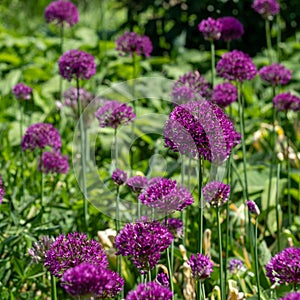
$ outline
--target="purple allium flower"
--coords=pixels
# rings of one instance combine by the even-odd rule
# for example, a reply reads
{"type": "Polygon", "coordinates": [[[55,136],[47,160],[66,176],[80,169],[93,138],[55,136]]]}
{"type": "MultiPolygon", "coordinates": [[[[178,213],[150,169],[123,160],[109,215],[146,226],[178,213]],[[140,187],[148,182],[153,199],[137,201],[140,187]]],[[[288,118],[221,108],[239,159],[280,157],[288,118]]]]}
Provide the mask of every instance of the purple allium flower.
{"type": "Polygon", "coordinates": [[[82,296],[95,297],[95,299],[102,299],[113,298],[121,291],[124,284],[124,280],[117,273],[110,270],[102,267],[98,265],[94,265],[90,263],[82,263],[78,265],[65,271],[62,278],[61,283],[62,287],[70,294],[73,296],[82,296]]]}
{"type": "Polygon", "coordinates": [[[33,262],[36,263],[44,263],[45,259],[46,252],[49,250],[51,246],[54,241],[54,237],[42,236],[41,237],[39,240],[39,241],[34,242],[33,247],[29,249],[28,248],[28,252],[31,257],[33,262]]]}
{"type": "Polygon", "coordinates": [[[61,139],[60,135],[58,131],[52,124],[44,123],[37,123],[28,127],[22,139],[21,146],[22,144],[22,149],[24,150],[28,149],[33,151],[34,149],[38,148],[43,149],[47,146],[51,147],[55,150],[59,150],[61,147],[61,139]]]}
{"type": "Polygon", "coordinates": [[[127,180],[127,184],[130,189],[134,192],[136,193],[140,193],[143,189],[147,187],[148,183],[148,179],[144,176],[133,176],[127,180]]]}
{"type": "Polygon", "coordinates": [[[187,261],[191,268],[193,278],[197,280],[204,281],[207,277],[208,279],[213,271],[213,263],[210,259],[210,258],[200,253],[196,253],[196,257],[193,253],[188,261],[187,261]]]}
{"type": "Polygon", "coordinates": [[[257,216],[261,215],[260,214],[260,211],[257,205],[254,201],[248,200],[247,203],[248,208],[249,212],[257,216]]]}
{"type": "Polygon", "coordinates": [[[118,250],[117,255],[128,256],[132,261],[141,274],[145,273],[149,270],[153,269],[159,260],[162,252],[169,247],[173,239],[173,235],[168,230],[168,229],[157,221],[138,221],[135,223],[127,223],[116,237],[115,240],[115,245],[118,250]]]}
{"type": "Polygon", "coordinates": [[[183,221],[179,219],[173,218],[168,218],[167,221],[167,227],[170,232],[175,236],[173,237],[181,237],[183,233],[183,221]]]}
{"type": "Polygon", "coordinates": [[[139,35],[134,32],[126,32],[116,40],[116,50],[119,51],[121,56],[128,54],[132,56],[134,52],[136,54],[140,56],[140,55],[144,55],[145,57],[149,57],[153,49],[152,43],[148,36],[145,36],[139,35]]]}
{"type": "Polygon", "coordinates": [[[13,87],[13,94],[15,95],[16,99],[21,100],[29,100],[31,98],[32,88],[22,83],[19,83],[13,87]]]}
{"type": "Polygon", "coordinates": [[[237,89],[232,83],[228,82],[223,82],[225,83],[218,84],[214,87],[211,99],[212,102],[223,108],[227,107],[228,106],[232,103],[236,101],[238,97],[238,93],[237,89]]]}
{"type": "Polygon", "coordinates": [[[69,26],[73,26],[74,24],[78,23],[79,19],[79,14],[76,6],[71,2],[64,0],[57,0],[59,1],[54,1],[47,6],[45,10],[45,18],[47,23],[55,22],[58,25],[64,26],[65,24],[69,24],[69,26]]]}
{"type": "Polygon", "coordinates": [[[241,22],[235,18],[234,17],[226,16],[218,19],[217,20],[221,23],[222,27],[221,32],[221,39],[227,42],[233,40],[239,39],[244,33],[244,28],[241,22]]]}
{"type": "Polygon", "coordinates": [[[126,184],[127,178],[127,174],[126,172],[122,170],[117,168],[117,169],[113,171],[112,176],[112,180],[113,180],[115,184],[120,185],[124,184],[125,182],[126,184]]]}
{"type": "Polygon", "coordinates": [[[95,114],[95,115],[99,122],[99,126],[102,128],[107,127],[111,127],[115,129],[120,125],[126,125],[134,120],[136,116],[131,107],[124,103],[121,103],[117,101],[106,101],[103,106],[99,108],[95,114]]]}
{"type": "Polygon", "coordinates": [[[254,0],[252,7],[255,11],[261,15],[262,15],[262,17],[267,19],[278,14],[280,10],[280,6],[277,0],[254,0]]]}
{"type": "Polygon", "coordinates": [[[159,212],[169,214],[175,211],[180,211],[194,202],[194,200],[191,194],[187,189],[182,186],[177,184],[176,180],[173,180],[165,178],[160,178],[151,184],[142,191],[138,199],[145,205],[149,207],[155,208],[159,212]]]}
{"type": "Polygon", "coordinates": [[[229,262],[229,266],[228,268],[231,273],[231,274],[235,275],[236,274],[241,270],[243,266],[243,262],[241,260],[237,259],[231,259],[229,262]]]}
{"type": "Polygon", "coordinates": [[[289,247],[278,253],[274,256],[266,266],[266,274],[269,278],[272,283],[283,284],[292,284],[296,285],[300,283],[300,248],[289,247]]]}
{"type": "Polygon", "coordinates": [[[87,52],[74,49],[75,50],[70,50],[64,53],[59,59],[59,72],[61,76],[69,81],[73,78],[78,79],[88,79],[92,77],[96,72],[96,65],[93,56],[87,52]]]}
{"type": "Polygon", "coordinates": [[[174,84],[172,89],[172,93],[171,95],[175,104],[179,105],[187,102],[192,101],[199,100],[200,97],[209,98],[211,94],[210,85],[205,78],[197,71],[189,72],[180,77],[174,84]]]}
{"type": "Polygon", "coordinates": [[[82,263],[89,263],[100,266],[107,269],[108,261],[106,255],[100,244],[94,240],[88,240],[86,234],[74,232],[75,233],[70,233],[65,236],[63,234],[57,237],[47,252],[44,265],[51,274],[58,277],[61,277],[67,269],[74,267],[82,263]]]}
{"type": "Polygon", "coordinates": [[[48,152],[43,152],[43,153],[38,166],[38,170],[42,172],[47,174],[50,173],[65,174],[68,172],[69,168],[68,160],[68,156],[62,156],[61,152],[55,151],[46,151],[48,152]]]}
{"type": "MultiPolygon", "coordinates": [[[[78,112],[77,95],[77,88],[75,87],[71,87],[65,91],[62,96],[64,100],[64,104],[72,109],[77,116],[78,112]]],[[[86,108],[88,105],[94,98],[94,96],[83,88],[80,88],[79,91],[79,98],[81,102],[81,105],[82,109],[86,108]]]]}
{"type": "Polygon", "coordinates": [[[205,40],[211,41],[218,40],[221,38],[222,25],[220,21],[209,17],[208,19],[204,20],[201,21],[198,25],[198,29],[203,35],[205,40]]]}
{"type": "Polygon", "coordinates": [[[277,63],[273,63],[273,64],[261,68],[259,72],[261,79],[270,84],[274,86],[279,85],[286,85],[291,79],[291,71],[284,67],[284,66],[277,63]]]}
{"type": "Polygon", "coordinates": [[[236,80],[242,82],[246,80],[250,80],[254,78],[257,73],[257,69],[249,56],[245,53],[241,51],[237,50],[233,50],[233,51],[225,53],[219,61],[216,66],[217,74],[221,77],[230,80],[236,80]]]}
{"type": "Polygon", "coordinates": [[[4,186],[3,181],[1,175],[0,177],[0,205],[2,202],[3,198],[5,194],[4,186]]]}
{"type": "Polygon", "coordinates": [[[285,296],[284,298],[280,298],[280,300],[299,300],[300,298],[300,292],[292,292],[286,295],[285,296]]]}
{"type": "Polygon", "coordinates": [[[168,300],[172,299],[172,293],[169,288],[161,286],[161,285],[155,282],[149,282],[145,284],[139,284],[135,290],[128,293],[125,300],[148,300],[152,299],[159,300],[168,300]]]}
{"type": "Polygon", "coordinates": [[[292,110],[296,112],[297,111],[300,109],[300,99],[298,96],[294,95],[293,96],[290,92],[287,92],[276,95],[273,99],[274,108],[278,111],[283,111],[292,110]]]}
{"type": "Polygon", "coordinates": [[[173,151],[193,157],[203,157],[204,159],[218,163],[227,159],[232,148],[239,143],[241,138],[239,133],[236,132],[231,121],[221,108],[214,104],[207,101],[194,101],[175,107],[169,116],[169,119],[166,123],[164,133],[165,145],[173,151]]]}
{"type": "Polygon", "coordinates": [[[217,181],[211,181],[204,186],[202,190],[203,196],[205,201],[207,201],[211,206],[215,207],[219,207],[223,205],[228,201],[230,193],[230,186],[221,182],[217,181]]]}
{"type": "Polygon", "coordinates": [[[167,288],[170,286],[169,277],[166,273],[162,272],[161,272],[157,274],[155,281],[156,282],[160,285],[164,287],[168,287],[167,288]]]}

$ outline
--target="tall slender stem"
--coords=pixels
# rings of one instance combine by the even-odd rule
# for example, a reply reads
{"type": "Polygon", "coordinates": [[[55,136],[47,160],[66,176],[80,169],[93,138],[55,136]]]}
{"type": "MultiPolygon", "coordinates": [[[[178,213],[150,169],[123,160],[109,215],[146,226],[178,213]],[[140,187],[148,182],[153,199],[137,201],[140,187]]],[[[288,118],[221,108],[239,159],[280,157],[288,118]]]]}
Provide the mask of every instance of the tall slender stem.
{"type": "Polygon", "coordinates": [[[261,299],[260,286],[259,272],[258,257],[257,237],[258,231],[258,221],[256,217],[255,222],[255,227],[254,242],[254,246],[255,264],[255,272],[256,278],[257,290],[257,294],[258,300],[260,300],[261,299]]]}
{"type": "Polygon", "coordinates": [[[277,62],[280,62],[281,56],[280,50],[281,38],[281,25],[280,14],[277,14],[276,18],[277,30],[277,34],[276,38],[277,44],[277,62]]]}
{"type": "Polygon", "coordinates": [[[288,183],[287,181],[288,189],[288,226],[291,226],[292,224],[292,209],[291,192],[291,180],[290,176],[291,170],[291,166],[289,156],[289,140],[287,136],[287,151],[286,155],[287,163],[287,177],[288,183]]]}
{"type": "Polygon", "coordinates": [[[269,61],[270,65],[272,62],[272,49],[271,36],[270,25],[270,21],[269,19],[265,19],[265,31],[266,35],[267,49],[269,61]]]}
{"type": "Polygon", "coordinates": [[[220,277],[220,282],[221,296],[221,300],[223,300],[225,299],[225,295],[223,277],[223,264],[222,247],[222,234],[220,220],[220,209],[221,208],[217,207],[217,221],[218,233],[219,251],[219,255],[220,273],[219,271],[220,277]]]}
{"type": "Polygon", "coordinates": [[[203,300],[202,287],[203,283],[199,280],[197,280],[197,290],[196,299],[199,300],[203,300]]]}
{"type": "Polygon", "coordinates": [[[279,200],[279,188],[280,170],[280,165],[278,162],[277,166],[276,183],[276,214],[277,232],[277,247],[278,252],[280,251],[281,247],[280,238],[280,234],[279,213],[280,209],[279,200]]]}
{"type": "MultiPolygon", "coordinates": [[[[63,54],[64,38],[64,24],[62,23],[60,27],[60,52],[61,56],[63,54]]],[[[63,80],[62,76],[59,76],[59,98],[60,102],[62,98],[62,92],[63,80]]]]}
{"type": "Polygon", "coordinates": [[[214,86],[215,70],[215,50],[214,41],[212,41],[210,42],[211,54],[211,85],[213,89],[214,86]]]}
{"type": "MultiPolygon", "coordinates": [[[[25,161],[24,152],[22,148],[21,151],[21,169],[22,175],[21,173],[22,179],[22,196],[24,202],[25,200],[25,172],[24,167],[25,161]]],[[[22,141],[23,130],[24,118],[24,109],[22,103],[18,103],[20,104],[20,140],[22,141]]]]}
{"type": "MultiPolygon", "coordinates": [[[[170,251],[169,246],[166,251],[167,259],[168,271],[169,275],[170,287],[172,294],[172,300],[176,299],[174,297],[174,290],[173,279],[173,275],[171,263],[170,256],[170,251]]],[[[165,216],[165,226],[167,226],[167,216],[165,216]]]]}
{"type": "Polygon", "coordinates": [[[40,154],[41,170],[41,209],[42,213],[44,209],[44,171],[42,157],[43,159],[43,149],[41,149],[40,154]]]}
{"type": "Polygon", "coordinates": [[[198,253],[202,253],[203,233],[203,212],[202,193],[203,176],[202,171],[202,157],[199,157],[198,166],[198,210],[198,231],[199,229],[198,235],[199,239],[198,244],[198,253]]]}
{"type": "Polygon", "coordinates": [[[55,276],[51,275],[51,300],[57,300],[57,294],[56,285],[56,281],[55,276]]]}

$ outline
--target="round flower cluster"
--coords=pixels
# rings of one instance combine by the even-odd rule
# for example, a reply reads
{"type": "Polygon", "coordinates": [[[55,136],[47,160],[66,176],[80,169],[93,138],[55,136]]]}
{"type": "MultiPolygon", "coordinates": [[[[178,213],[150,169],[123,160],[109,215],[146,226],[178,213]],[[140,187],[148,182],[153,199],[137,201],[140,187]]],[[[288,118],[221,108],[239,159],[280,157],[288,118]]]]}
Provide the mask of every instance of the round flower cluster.
{"type": "Polygon", "coordinates": [[[3,181],[1,175],[0,177],[0,205],[2,202],[3,198],[5,194],[4,186],[3,181]]]}
{"type": "Polygon", "coordinates": [[[261,15],[266,19],[267,19],[278,14],[280,10],[280,6],[277,0],[254,0],[252,7],[257,13],[261,15]]]}
{"type": "Polygon", "coordinates": [[[194,101],[175,107],[169,116],[169,120],[166,123],[164,131],[164,135],[165,145],[173,151],[193,157],[202,157],[207,160],[215,162],[223,162],[229,155],[232,148],[240,142],[240,134],[236,132],[231,121],[221,108],[214,104],[207,101],[194,101]]]}
{"type": "Polygon", "coordinates": [[[96,65],[93,56],[87,52],[74,49],[75,50],[70,50],[64,53],[59,59],[59,72],[61,76],[69,81],[73,78],[80,79],[88,79],[92,77],[96,72],[96,65]]]}
{"type": "Polygon", "coordinates": [[[218,40],[221,38],[222,25],[220,21],[209,17],[208,19],[204,20],[201,21],[198,25],[198,29],[203,35],[205,40],[211,41],[218,40]]]}
{"type": "Polygon", "coordinates": [[[62,235],[58,236],[52,244],[49,250],[46,252],[44,265],[51,274],[58,277],[61,277],[67,269],[77,266],[82,263],[90,263],[94,265],[97,265],[103,268],[107,268],[108,262],[106,255],[100,244],[94,240],[88,240],[86,235],[80,233],[74,232],[66,235],[62,235]]]}
{"type": "Polygon", "coordinates": [[[48,152],[43,152],[43,153],[38,166],[39,171],[46,173],[46,174],[51,173],[65,174],[68,172],[69,168],[68,160],[68,156],[62,156],[61,152],[55,151],[46,151],[48,152]]]}
{"type": "Polygon", "coordinates": [[[183,221],[179,219],[173,218],[168,218],[167,221],[167,227],[170,232],[175,236],[173,237],[181,237],[183,233],[183,221]]]}
{"type": "Polygon", "coordinates": [[[33,151],[35,148],[43,149],[47,146],[51,147],[55,150],[59,150],[61,147],[61,139],[60,135],[58,131],[52,124],[44,123],[36,123],[27,128],[27,129],[22,139],[21,146],[22,144],[22,149],[24,150],[28,149],[33,151]]]}
{"type": "Polygon", "coordinates": [[[244,33],[244,28],[241,22],[235,18],[233,17],[227,16],[225,17],[224,17],[217,19],[221,24],[222,27],[221,32],[221,39],[227,42],[232,40],[239,39],[244,33]]]}
{"type": "Polygon", "coordinates": [[[294,292],[287,294],[284,298],[280,298],[280,300],[299,300],[300,298],[300,292],[294,292]]]}
{"type": "Polygon", "coordinates": [[[203,196],[206,202],[207,201],[211,206],[215,207],[219,207],[223,205],[229,200],[230,190],[230,186],[221,182],[217,181],[212,181],[205,185],[202,190],[203,196]]]}
{"type": "Polygon", "coordinates": [[[115,129],[122,124],[122,125],[126,125],[134,120],[136,116],[133,111],[132,107],[129,106],[124,103],[121,103],[117,101],[106,101],[103,106],[98,109],[95,114],[95,115],[99,122],[99,126],[102,128],[107,127],[111,127],[115,129]]]}
{"type": "Polygon", "coordinates": [[[176,180],[173,180],[165,178],[157,178],[154,183],[151,184],[143,190],[138,199],[145,205],[154,208],[159,212],[169,214],[175,211],[180,211],[194,202],[194,200],[190,192],[184,187],[177,184],[176,180]]]}
{"type": "Polygon", "coordinates": [[[275,63],[268,66],[266,66],[260,69],[259,74],[262,80],[274,86],[279,85],[284,85],[288,83],[291,79],[291,71],[284,67],[284,66],[277,63],[275,63]]]}
{"type": "Polygon", "coordinates": [[[216,67],[217,73],[219,76],[228,80],[236,80],[242,82],[246,80],[250,80],[254,78],[257,73],[257,69],[249,56],[243,52],[238,50],[234,50],[223,54],[216,67]]]}
{"type": "Polygon", "coordinates": [[[70,25],[68,26],[72,26],[77,23],[78,23],[79,19],[79,14],[76,6],[71,2],[64,0],[57,0],[59,1],[54,1],[47,6],[45,10],[45,18],[47,23],[53,22],[54,21],[57,25],[61,25],[62,26],[66,23],[70,25]]]}
{"type": "Polygon", "coordinates": [[[249,200],[248,202],[247,200],[247,204],[249,212],[254,215],[258,216],[260,215],[260,211],[257,205],[254,201],[249,200]]]}
{"type": "Polygon", "coordinates": [[[22,83],[18,83],[18,84],[14,86],[13,91],[14,96],[15,94],[16,99],[21,100],[29,100],[31,97],[32,89],[28,86],[22,83]]]}
{"type": "Polygon", "coordinates": [[[33,262],[36,263],[44,263],[45,259],[46,252],[49,250],[53,242],[54,242],[54,238],[51,238],[47,236],[42,236],[39,241],[35,242],[34,243],[32,248],[28,249],[28,252],[31,257],[33,262]]]}
{"type": "MultiPolygon", "coordinates": [[[[65,106],[69,107],[73,110],[76,115],[78,114],[78,107],[77,103],[78,95],[78,91],[76,87],[71,87],[65,91],[62,96],[63,97],[65,106]]],[[[88,105],[94,98],[94,96],[83,88],[80,88],[79,91],[79,98],[81,102],[82,109],[83,109],[88,106],[88,105]]]]}
{"type": "Polygon", "coordinates": [[[203,76],[197,71],[193,72],[189,72],[181,76],[174,84],[172,90],[172,96],[174,103],[178,105],[191,101],[199,100],[200,97],[209,98],[211,94],[210,85],[207,81],[204,76],[203,76]]]}
{"type": "Polygon", "coordinates": [[[278,253],[274,256],[266,266],[266,274],[269,278],[272,283],[283,284],[292,284],[296,285],[300,283],[300,248],[289,247],[278,253]]]}
{"type": "Polygon", "coordinates": [[[113,298],[121,291],[124,284],[124,280],[116,273],[110,270],[104,268],[98,265],[87,263],[82,263],[67,270],[63,275],[61,282],[62,287],[70,294],[73,296],[83,296],[94,297],[97,299],[102,299],[113,298]]]}
{"type": "Polygon", "coordinates": [[[115,240],[115,245],[118,250],[117,255],[128,256],[137,268],[142,274],[154,268],[160,258],[161,252],[168,248],[172,242],[173,236],[168,230],[168,229],[157,221],[139,221],[135,223],[127,223],[116,237],[115,240]]]}
{"type": "Polygon", "coordinates": [[[299,111],[300,107],[300,99],[298,96],[294,95],[293,96],[290,92],[286,92],[276,95],[273,99],[274,108],[278,111],[286,111],[288,110],[299,111]]]}
{"type": "Polygon", "coordinates": [[[129,292],[125,300],[148,300],[152,299],[159,300],[171,300],[172,298],[172,293],[169,288],[163,286],[155,282],[150,282],[143,284],[139,284],[136,289],[137,290],[131,291],[129,292]]]}
{"type": "Polygon", "coordinates": [[[134,53],[140,56],[140,55],[144,55],[145,57],[149,57],[153,49],[152,43],[148,36],[145,36],[139,35],[134,32],[126,32],[116,40],[116,50],[120,52],[120,55],[123,55],[128,54],[132,56],[134,53]]]}
{"type": "Polygon", "coordinates": [[[229,82],[223,82],[225,83],[218,84],[214,87],[211,99],[211,101],[215,103],[219,106],[223,108],[227,107],[229,105],[237,100],[238,96],[237,88],[232,84],[229,82]]]}
{"type": "Polygon", "coordinates": [[[122,170],[117,168],[117,169],[113,171],[112,176],[112,180],[113,180],[115,184],[120,185],[125,184],[127,180],[127,176],[126,172],[122,170]]]}
{"type": "Polygon", "coordinates": [[[231,273],[231,274],[235,275],[236,274],[241,270],[243,266],[243,262],[241,260],[237,259],[233,259],[229,261],[229,266],[228,268],[231,273]]]}
{"type": "Polygon", "coordinates": [[[138,176],[133,176],[127,180],[127,184],[131,191],[135,192],[136,193],[140,193],[148,184],[148,180],[145,176],[141,176],[137,175],[138,176]]]}
{"type": "Polygon", "coordinates": [[[210,259],[210,258],[200,253],[195,254],[197,255],[192,254],[190,258],[187,262],[190,266],[192,271],[192,275],[194,279],[202,281],[204,281],[207,277],[208,279],[213,271],[213,263],[210,259]]]}
{"type": "Polygon", "coordinates": [[[170,285],[169,278],[167,274],[163,272],[161,272],[157,274],[155,281],[156,282],[160,285],[165,287],[169,287],[170,285]]]}

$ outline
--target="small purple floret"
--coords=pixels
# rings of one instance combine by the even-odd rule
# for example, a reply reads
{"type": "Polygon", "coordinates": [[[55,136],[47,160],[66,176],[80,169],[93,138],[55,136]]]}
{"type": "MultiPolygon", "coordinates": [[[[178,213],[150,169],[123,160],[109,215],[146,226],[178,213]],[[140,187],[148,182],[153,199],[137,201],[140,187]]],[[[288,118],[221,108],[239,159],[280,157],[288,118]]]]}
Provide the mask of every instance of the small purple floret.
{"type": "Polygon", "coordinates": [[[286,85],[291,79],[291,71],[283,66],[277,63],[275,63],[268,66],[262,67],[259,72],[259,74],[262,80],[274,86],[281,85],[286,85]]]}
{"type": "Polygon", "coordinates": [[[19,83],[13,87],[13,94],[15,95],[16,99],[21,100],[29,100],[31,98],[32,88],[22,83],[19,83]]]}
{"type": "Polygon", "coordinates": [[[224,17],[217,19],[221,24],[222,26],[221,35],[221,39],[227,42],[233,40],[239,39],[244,33],[244,28],[241,22],[235,18],[233,17],[227,16],[225,17],[224,17]]]}
{"type": "Polygon", "coordinates": [[[211,206],[215,207],[219,207],[223,205],[229,200],[230,190],[230,186],[221,182],[217,181],[213,181],[208,183],[203,187],[202,191],[204,200],[208,202],[211,206]]]}
{"type": "Polygon", "coordinates": [[[252,3],[252,8],[259,14],[264,18],[267,19],[272,17],[278,14],[280,10],[280,6],[277,0],[254,0],[253,5],[252,3]]]}
{"type": "Polygon", "coordinates": [[[221,36],[222,26],[221,22],[219,21],[209,17],[208,19],[204,20],[201,21],[198,25],[198,29],[203,35],[205,40],[206,40],[210,41],[219,40],[221,36]]]}
{"type": "Polygon", "coordinates": [[[277,95],[273,99],[274,108],[278,111],[285,111],[292,110],[296,112],[300,110],[300,99],[298,96],[294,95],[289,92],[285,92],[277,95]]]}
{"type": "Polygon", "coordinates": [[[189,260],[187,261],[190,266],[192,271],[192,275],[195,280],[198,280],[203,281],[211,276],[211,274],[213,271],[213,263],[210,259],[210,258],[200,253],[195,254],[197,255],[192,254],[189,260]]]}
{"type": "Polygon", "coordinates": [[[214,87],[211,99],[212,102],[223,108],[227,107],[228,106],[232,103],[236,101],[238,97],[238,93],[237,89],[232,83],[228,82],[223,82],[225,83],[218,84],[214,87]]]}
{"type": "Polygon", "coordinates": [[[38,170],[47,174],[49,173],[66,174],[69,170],[68,156],[62,156],[61,152],[55,151],[45,151],[47,152],[43,152],[42,157],[40,160],[38,167],[38,170]]]}

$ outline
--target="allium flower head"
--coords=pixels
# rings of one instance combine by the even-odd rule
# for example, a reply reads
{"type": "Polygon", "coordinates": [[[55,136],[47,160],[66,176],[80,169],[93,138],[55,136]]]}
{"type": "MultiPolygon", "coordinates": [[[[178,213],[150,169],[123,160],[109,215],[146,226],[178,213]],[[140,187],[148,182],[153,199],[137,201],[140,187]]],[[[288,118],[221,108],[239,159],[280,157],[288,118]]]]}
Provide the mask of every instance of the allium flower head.
{"type": "Polygon", "coordinates": [[[169,282],[169,278],[167,274],[163,272],[161,272],[157,274],[155,281],[160,285],[165,287],[169,287],[170,283],[169,282]]]}
{"type": "Polygon", "coordinates": [[[133,111],[132,107],[131,107],[124,103],[121,103],[117,101],[106,101],[103,106],[99,108],[95,114],[95,115],[99,122],[99,126],[102,128],[107,127],[111,127],[115,129],[119,127],[118,126],[122,125],[126,125],[134,120],[136,116],[133,111]]]}
{"type": "Polygon", "coordinates": [[[249,200],[248,202],[247,200],[247,203],[248,209],[250,213],[255,215],[258,216],[260,215],[260,211],[257,205],[254,201],[249,200]]]}
{"type": "Polygon", "coordinates": [[[286,85],[291,79],[291,71],[284,67],[284,66],[277,63],[273,63],[273,64],[261,68],[259,72],[261,79],[270,84],[274,86],[281,85],[286,85]]]}
{"type": "Polygon", "coordinates": [[[82,263],[67,270],[63,275],[61,282],[62,286],[67,292],[73,296],[82,296],[95,297],[95,299],[102,299],[113,298],[121,291],[124,284],[124,280],[115,272],[104,268],[98,265],[94,265],[90,263],[82,263]]]}
{"type": "Polygon", "coordinates": [[[183,231],[183,221],[179,219],[173,218],[168,218],[167,221],[167,227],[170,232],[175,236],[173,237],[182,237],[183,231]]]}
{"type": "Polygon", "coordinates": [[[229,261],[229,266],[228,268],[231,273],[231,274],[235,275],[236,274],[241,270],[243,266],[243,262],[241,260],[237,259],[233,259],[229,261]]]}
{"type": "Polygon", "coordinates": [[[32,88],[22,83],[19,83],[13,87],[13,94],[15,95],[16,99],[21,100],[29,100],[31,98],[32,88]]]}
{"type": "MultiPolygon", "coordinates": [[[[78,109],[77,98],[78,94],[77,89],[76,87],[71,87],[65,91],[62,96],[64,100],[64,105],[71,108],[77,116],[78,113],[77,111],[78,109]]],[[[94,98],[94,96],[83,88],[80,88],[79,91],[79,98],[81,102],[81,106],[83,110],[89,103],[91,103],[94,98]]]]}
{"type": "Polygon", "coordinates": [[[92,77],[96,72],[96,65],[93,56],[87,52],[74,49],[75,50],[70,50],[64,53],[59,59],[59,72],[61,76],[69,81],[73,78],[78,79],[88,79],[92,77]]]}
{"type": "Polygon", "coordinates": [[[289,247],[278,253],[274,256],[266,266],[266,274],[269,278],[272,283],[283,284],[292,284],[296,285],[300,283],[300,248],[289,247]]]}
{"type": "Polygon", "coordinates": [[[172,298],[172,293],[169,288],[161,286],[161,285],[155,282],[149,282],[145,284],[139,284],[135,290],[128,293],[125,300],[171,300],[172,298]]]}
{"type": "Polygon", "coordinates": [[[145,36],[139,35],[134,32],[126,32],[116,40],[116,50],[120,52],[120,55],[124,55],[128,54],[128,55],[132,56],[133,54],[134,53],[140,56],[143,55],[146,57],[149,57],[153,49],[152,43],[148,36],[145,36]]]}
{"type": "Polygon", "coordinates": [[[214,87],[211,99],[212,103],[213,102],[224,109],[226,107],[237,100],[238,96],[237,88],[232,84],[229,82],[223,82],[225,83],[218,84],[214,87]]]}
{"type": "Polygon", "coordinates": [[[128,186],[131,190],[132,191],[136,193],[140,193],[148,184],[148,179],[144,176],[133,176],[127,180],[127,184],[128,186]]]}
{"type": "Polygon", "coordinates": [[[38,166],[38,170],[42,172],[47,174],[50,173],[65,174],[68,172],[69,168],[68,160],[68,156],[62,156],[61,152],[55,151],[45,151],[47,152],[43,152],[43,153],[38,166]]]}
{"type": "Polygon", "coordinates": [[[86,235],[75,232],[74,233],[70,233],[65,236],[63,234],[57,237],[47,252],[44,265],[51,274],[58,277],[61,277],[67,269],[77,266],[82,263],[88,263],[99,266],[103,268],[107,268],[108,262],[106,255],[100,244],[94,240],[88,240],[86,235]]]}
{"type": "Polygon", "coordinates": [[[168,248],[172,242],[173,236],[168,230],[168,229],[157,221],[138,221],[135,223],[127,223],[116,237],[115,240],[115,245],[118,251],[116,254],[119,255],[128,256],[132,260],[134,264],[141,273],[145,273],[149,270],[153,269],[160,259],[161,252],[168,248]]]}
{"type": "Polygon", "coordinates": [[[28,252],[31,257],[33,262],[36,263],[44,263],[45,259],[46,252],[50,249],[51,246],[54,241],[54,239],[53,237],[43,236],[38,240],[40,241],[34,242],[34,243],[32,248],[28,249],[28,252]]]}
{"type": "Polygon", "coordinates": [[[187,102],[192,101],[199,100],[200,97],[209,98],[211,94],[210,85],[204,77],[197,71],[192,71],[194,72],[189,72],[180,77],[174,84],[172,89],[172,93],[171,95],[175,104],[179,105],[187,102]]]}
{"type": "Polygon", "coordinates": [[[277,0],[254,0],[253,5],[252,3],[252,8],[264,18],[267,19],[274,16],[278,14],[280,10],[280,6],[277,0]]]}
{"type": "Polygon", "coordinates": [[[60,135],[58,131],[52,124],[44,123],[37,123],[28,127],[22,139],[21,145],[23,150],[27,150],[28,149],[32,151],[37,148],[42,149],[43,149],[48,146],[53,148],[55,150],[59,150],[61,147],[61,139],[60,135]]]}
{"type": "Polygon", "coordinates": [[[1,175],[0,177],[0,205],[2,202],[3,198],[5,194],[4,186],[3,181],[1,175]]]}
{"type": "Polygon", "coordinates": [[[273,99],[274,108],[278,111],[286,111],[288,110],[299,111],[300,107],[300,99],[298,96],[294,95],[293,96],[290,92],[286,92],[276,95],[273,99]]]}
{"type": "Polygon", "coordinates": [[[219,61],[216,66],[217,74],[221,77],[228,80],[236,80],[242,82],[246,80],[251,80],[255,77],[257,73],[257,69],[249,56],[245,53],[241,51],[237,50],[233,50],[233,51],[225,53],[219,61]]]}
{"type": "Polygon", "coordinates": [[[213,271],[213,263],[210,259],[210,258],[200,253],[195,254],[197,255],[192,254],[189,260],[187,261],[191,268],[193,278],[197,280],[204,281],[207,277],[208,279],[213,271]]]}
{"type": "Polygon", "coordinates": [[[228,158],[232,148],[240,142],[240,134],[236,132],[231,121],[221,108],[214,104],[207,101],[194,101],[175,107],[169,116],[169,119],[166,123],[164,131],[164,135],[165,145],[173,151],[193,157],[202,157],[207,160],[217,163],[222,162],[228,158]]]}
{"type": "Polygon", "coordinates": [[[206,200],[211,206],[218,207],[219,207],[223,205],[228,201],[230,193],[230,186],[221,182],[217,181],[211,181],[203,187],[202,191],[205,202],[206,200]]]}
{"type": "Polygon", "coordinates": [[[78,23],[79,19],[79,14],[77,8],[72,2],[64,0],[57,0],[59,1],[54,1],[47,6],[45,10],[45,18],[47,23],[55,22],[58,25],[63,26],[66,24],[70,25],[68,26],[72,26],[77,23],[78,23]]]}
{"type": "Polygon", "coordinates": [[[300,292],[294,292],[287,294],[284,298],[280,298],[280,300],[299,300],[300,298],[300,292]]]}
{"type": "Polygon", "coordinates": [[[115,184],[120,185],[125,184],[127,180],[127,176],[126,172],[120,169],[117,169],[113,171],[112,176],[112,180],[113,180],[115,184]]]}
{"type": "Polygon", "coordinates": [[[177,184],[176,180],[173,180],[165,178],[160,178],[154,182],[144,189],[139,196],[139,200],[145,205],[154,208],[159,212],[169,214],[175,211],[180,211],[194,202],[194,200],[191,194],[187,189],[182,186],[177,184]]]}
{"type": "Polygon", "coordinates": [[[244,33],[244,28],[241,22],[235,18],[233,17],[227,16],[225,17],[224,17],[217,19],[221,24],[222,25],[221,34],[221,39],[227,42],[228,41],[239,39],[244,33]]]}
{"type": "Polygon", "coordinates": [[[199,30],[203,35],[205,40],[211,41],[218,40],[219,40],[221,36],[222,26],[221,22],[212,18],[209,17],[208,19],[204,20],[203,20],[198,24],[198,28],[199,30]]]}

